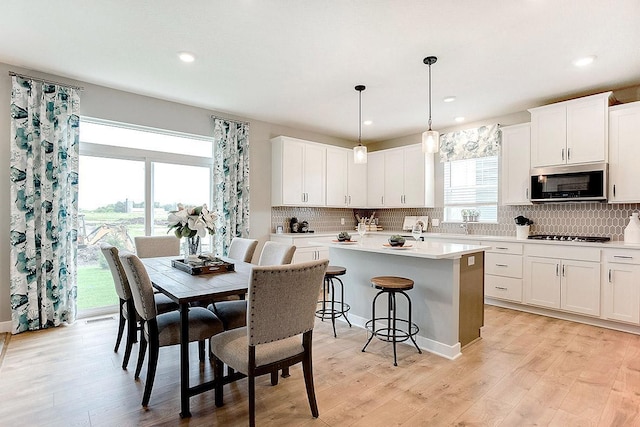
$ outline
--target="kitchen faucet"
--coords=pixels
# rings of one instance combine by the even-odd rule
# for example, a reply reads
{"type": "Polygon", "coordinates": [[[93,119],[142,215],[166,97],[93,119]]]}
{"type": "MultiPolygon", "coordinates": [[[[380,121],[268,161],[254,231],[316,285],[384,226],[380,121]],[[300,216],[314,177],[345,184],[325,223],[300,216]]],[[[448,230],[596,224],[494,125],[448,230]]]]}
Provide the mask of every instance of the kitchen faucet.
{"type": "Polygon", "coordinates": [[[469,235],[468,222],[464,221],[464,222],[460,224],[460,229],[461,227],[464,231],[464,235],[465,234],[469,235]]]}

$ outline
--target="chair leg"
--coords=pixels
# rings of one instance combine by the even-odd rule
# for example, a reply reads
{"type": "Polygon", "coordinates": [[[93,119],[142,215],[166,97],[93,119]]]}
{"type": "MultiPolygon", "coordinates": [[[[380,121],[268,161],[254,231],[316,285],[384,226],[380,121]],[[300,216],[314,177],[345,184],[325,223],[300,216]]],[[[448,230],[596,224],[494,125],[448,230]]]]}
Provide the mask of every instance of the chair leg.
{"type": "Polygon", "coordinates": [[[126,320],[123,313],[123,300],[120,300],[119,307],[119,321],[117,337],[116,342],[114,349],[114,352],[117,352],[122,338],[126,320]]]}
{"type": "Polygon", "coordinates": [[[272,371],[270,375],[271,375],[271,385],[274,386],[278,385],[278,371],[276,370],[274,371],[272,371]]]}
{"type": "Polygon", "coordinates": [[[137,329],[135,321],[127,320],[127,335],[125,353],[123,358],[122,369],[126,370],[128,365],[133,345],[136,340],[137,333],[137,329]]]}
{"type": "Polygon", "coordinates": [[[314,387],[312,365],[311,340],[311,336],[309,335],[307,340],[307,336],[305,333],[305,352],[304,357],[302,363],[303,367],[303,371],[308,399],[313,418],[319,418],[319,413],[315,393],[314,387]]]}
{"type": "Polygon", "coordinates": [[[215,404],[217,408],[223,406],[223,385],[222,381],[223,377],[223,372],[224,364],[217,357],[213,356],[214,366],[214,378],[216,382],[215,385],[215,404]]]}
{"type": "Polygon", "coordinates": [[[250,427],[255,427],[255,378],[253,374],[249,372],[248,379],[248,383],[249,405],[249,423],[250,427]]]}
{"type": "Polygon", "coordinates": [[[142,403],[144,407],[148,406],[153,385],[157,366],[159,351],[159,346],[158,342],[153,339],[150,340],[156,342],[149,342],[149,347],[148,368],[145,386],[142,403]]]}
{"type": "Polygon", "coordinates": [[[200,362],[204,362],[205,358],[205,342],[206,341],[202,340],[198,342],[199,350],[199,358],[200,362]]]}
{"type": "Polygon", "coordinates": [[[134,379],[139,379],[140,374],[144,360],[146,351],[147,343],[145,336],[144,338],[144,333],[141,333],[141,335],[139,345],[139,350],[138,359],[134,376],[134,379]]]}
{"type": "Polygon", "coordinates": [[[287,378],[290,377],[289,368],[288,366],[282,369],[282,376],[283,378],[287,378]]]}

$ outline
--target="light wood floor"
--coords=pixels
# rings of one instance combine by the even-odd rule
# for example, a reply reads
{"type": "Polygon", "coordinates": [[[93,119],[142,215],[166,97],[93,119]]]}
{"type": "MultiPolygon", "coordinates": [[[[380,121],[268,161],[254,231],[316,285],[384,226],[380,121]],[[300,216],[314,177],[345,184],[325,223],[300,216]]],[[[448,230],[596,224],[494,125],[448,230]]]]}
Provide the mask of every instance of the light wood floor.
{"type": "MultiPolygon", "coordinates": [[[[366,337],[364,330],[339,323],[338,338],[334,339],[328,322],[317,322],[314,338],[314,374],[320,417],[313,420],[307,403],[301,369],[292,367],[291,376],[272,388],[266,375],[257,382],[257,422],[259,426],[481,426],[598,426],[640,426],[640,336],[487,306],[483,339],[469,346],[457,360],[450,361],[428,353],[420,355],[409,345],[399,345],[399,367],[393,367],[391,345],[374,340],[365,353],[360,352],[366,337]]],[[[139,383],[133,380],[134,355],[128,371],[120,369],[122,353],[113,353],[117,321],[110,319],[92,322],[80,320],[73,326],[11,336],[0,372],[0,425],[75,426],[149,426],[153,425],[232,426],[247,424],[246,380],[225,387],[225,406],[217,409],[213,403],[213,391],[191,399],[192,419],[179,419],[178,348],[161,348],[159,367],[148,411],[140,406],[146,368],[139,383]]],[[[211,365],[193,363],[192,378],[211,378],[211,365]]],[[[194,346],[191,360],[198,360],[194,346]]]]}

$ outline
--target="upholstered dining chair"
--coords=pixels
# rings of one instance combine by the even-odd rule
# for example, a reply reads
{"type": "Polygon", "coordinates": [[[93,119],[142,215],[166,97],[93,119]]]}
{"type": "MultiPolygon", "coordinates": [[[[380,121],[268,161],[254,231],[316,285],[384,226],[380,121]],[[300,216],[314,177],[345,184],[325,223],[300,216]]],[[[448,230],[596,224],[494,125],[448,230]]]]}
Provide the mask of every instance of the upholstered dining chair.
{"type": "MultiPolygon", "coordinates": [[[[125,347],[125,353],[123,359],[122,368],[126,370],[133,345],[137,340],[137,332],[141,320],[136,313],[129,283],[119,258],[119,252],[117,248],[110,244],[106,243],[101,243],[100,248],[105,258],[111,272],[114,283],[115,289],[119,299],[119,321],[118,330],[114,352],[118,351],[125,327],[126,325],[127,335],[125,347]]],[[[171,311],[178,310],[179,306],[167,296],[162,294],[154,294],[154,298],[158,313],[166,313],[171,311]]]]}
{"type": "MultiPolygon", "coordinates": [[[[218,316],[225,326],[225,330],[246,326],[247,322],[247,306],[245,300],[232,300],[230,301],[219,301],[208,307],[218,316]]],[[[264,266],[281,265],[290,264],[296,249],[295,246],[269,241],[265,243],[260,256],[258,266],[264,266]]]]}
{"type": "Polygon", "coordinates": [[[254,253],[259,240],[236,237],[234,237],[231,242],[229,247],[227,256],[228,258],[248,263],[251,263],[254,253]]]}
{"type": "Polygon", "coordinates": [[[263,247],[258,263],[259,266],[266,266],[290,264],[292,261],[296,248],[295,246],[276,242],[266,241],[263,247]]]}
{"type": "MultiPolygon", "coordinates": [[[[152,283],[144,266],[138,257],[131,253],[123,252],[119,256],[131,288],[131,292],[137,313],[144,321],[139,347],[139,355],[135,376],[138,380],[144,359],[147,345],[149,350],[146,382],[142,402],[142,406],[146,407],[149,402],[155,376],[160,347],[180,344],[180,311],[175,311],[159,315],[155,304],[152,283]]],[[[200,360],[204,362],[204,352],[205,340],[223,331],[223,324],[211,311],[201,307],[189,307],[188,318],[189,342],[198,341],[200,349],[200,360]]]]}
{"type": "Polygon", "coordinates": [[[231,380],[248,377],[249,411],[249,425],[255,427],[255,377],[270,373],[272,379],[277,376],[278,370],[302,362],[307,395],[313,417],[317,418],[319,414],[314,390],[312,370],[312,334],[315,319],[316,301],[323,282],[328,260],[320,260],[290,265],[276,266],[254,267],[251,274],[248,290],[248,309],[251,320],[250,325],[220,333],[210,338],[210,348],[214,355],[214,370],[217,381],[215,389],[215,406],[223,406],[223,364],[238,372],[231,380]]]}
{"type": "Polygon", "coordinates": [[[172,235],[168,235],[166,236],[138,236],[134,238],[134,241],[136,249],[136,253],[139,258],[159,257],[168,256],[175,256],[180,255],[180,239],[172,235]]]}

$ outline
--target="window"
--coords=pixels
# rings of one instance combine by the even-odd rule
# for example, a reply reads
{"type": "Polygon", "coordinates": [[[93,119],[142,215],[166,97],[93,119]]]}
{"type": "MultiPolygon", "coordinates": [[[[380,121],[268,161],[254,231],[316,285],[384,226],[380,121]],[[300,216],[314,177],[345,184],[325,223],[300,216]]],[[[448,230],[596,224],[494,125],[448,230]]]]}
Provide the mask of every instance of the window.
{"type": "Polygon", "coordinates": [[[463,222],[463,214],[474,213],[478,213],[478,222],[497,222],[498,184],[498,156],[485,157],[452,161],[444,163],[444,215],[445,221],[456,222],[463,222]]]}
{"type": "MultiPolygon", "coordinates": [[[[80,129],[79,188],[78,201],[79,208],[78,265],[78,309],[92,315],[97,308],[115,306],[118,301],[107,264],[99,249],[100,242],[107,242],[123,250],[134,251],[134,237],[145,235],[163,235],[167,233],[167,219],[169,211],[176,209],[178,203],[190,206],[212,203],[213,138],[209,138],[87,118],[82,117],[80,129]]],[[[212,243],[209,236],[202,243],[202,251],[209,251],[212,243]]]]}

